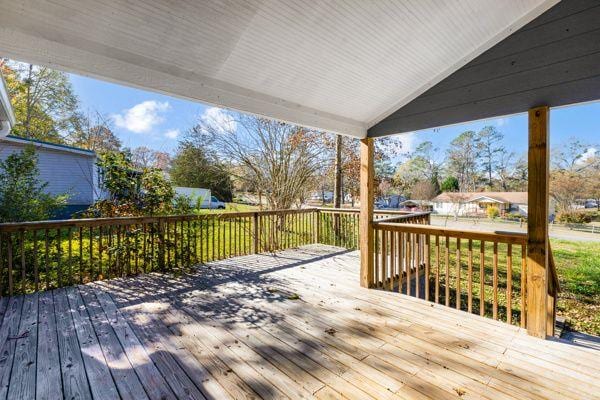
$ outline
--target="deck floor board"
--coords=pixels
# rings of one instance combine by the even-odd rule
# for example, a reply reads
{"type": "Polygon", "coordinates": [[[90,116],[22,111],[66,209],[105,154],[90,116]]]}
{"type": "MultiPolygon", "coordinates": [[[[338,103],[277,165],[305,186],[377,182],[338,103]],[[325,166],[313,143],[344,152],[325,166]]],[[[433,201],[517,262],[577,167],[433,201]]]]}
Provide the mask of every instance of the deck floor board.
{"type": "Polygon", "coordinates": [[[118,279],[8,299],[0,299],[0,381],[0,398],[23,398],[114,399],[286,399],[309,398],[332,399],[489,399],[600,398],[600,352],[558,342],[544,341],[527,336],[523,329],[395,293],[365,289],[358,287],[359,254],[331,246],[313,245],[277,253],[243,256],[198,266],[193,272],[182,276],[151,274],[118,279]]]}

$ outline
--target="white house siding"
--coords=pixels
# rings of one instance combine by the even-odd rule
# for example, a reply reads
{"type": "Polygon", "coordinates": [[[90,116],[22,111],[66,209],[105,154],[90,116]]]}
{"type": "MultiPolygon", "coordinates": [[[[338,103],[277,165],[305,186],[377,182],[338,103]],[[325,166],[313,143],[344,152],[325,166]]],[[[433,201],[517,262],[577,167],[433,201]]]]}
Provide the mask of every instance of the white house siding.
{"type": "MultiPolygon", "coordinates": [[[[57,150],[44,147],[34,143],[38,157],[38,168],[40,172],[39,178],[43,182],[48,182],[47,192],[53,195],[68,194],[69,198],[67,202],[68,206],[90,206],[94,201],[95,154],[91,153],[87,154],[65,150],[57,150]]],[[[5,160],[10,154],[21,151],[26,145],[22,143],[18,143],[0,140],[0,159],[5,160]]]]}
{"type": "Polygon", "coordinates": [[[460,216],[477,213],[479,209],[477,203],[461,203],[463,204],[448,202],[433,202],[433,212],[442,215],[456,215],[460,216]]]}

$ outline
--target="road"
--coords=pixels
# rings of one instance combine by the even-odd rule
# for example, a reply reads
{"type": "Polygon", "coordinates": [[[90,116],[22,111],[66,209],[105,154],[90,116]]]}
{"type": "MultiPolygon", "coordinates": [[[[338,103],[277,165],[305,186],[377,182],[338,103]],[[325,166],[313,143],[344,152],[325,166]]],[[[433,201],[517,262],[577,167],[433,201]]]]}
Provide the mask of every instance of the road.
{"type": "MultiPolygon", "coordinates": [[[[514,223],[473,219],[460,219],[455,222],[453,217],[442,217],[432,215],[431,220],[432,225],[443,226],[450,228],[485,231],[501,231],[526,232],[526,222],[521,227],[519,223],[514,223]]],[[[550,237],[555,239],[577,241],[600,242],[600,234],[596,234],[571,230],[560,226],[556,226],[550,225],[550,237]]]]}

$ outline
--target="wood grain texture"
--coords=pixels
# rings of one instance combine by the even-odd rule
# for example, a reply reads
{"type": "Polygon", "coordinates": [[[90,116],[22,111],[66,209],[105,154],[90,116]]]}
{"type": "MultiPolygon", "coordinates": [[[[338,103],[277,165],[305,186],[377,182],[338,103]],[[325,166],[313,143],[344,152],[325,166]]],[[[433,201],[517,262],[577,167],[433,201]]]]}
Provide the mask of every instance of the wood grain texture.
{"type": "MultiPolygon", "coordinates": [[[[559,342],[545,341],[526,335],[526,330],[398,293],[362,288],[356,283],[360,272],[359,253],[331,246],[313,245],[271,254],[258,254],[211,262],[181,276],[154,273],[7,299],[0,299],[0,315],[5,310],[0,327],[1,354],[0,367],[6,383],[3,398],[9,393],[25,393],[12,398],[34,398],[23,391],[22,376],[30,375],[15,368],[31,346],[37,342],[37,378],[30,390],[38,399],[79,398],[110,399],[115,392],[95,391],[94,386],[103,381],[107,388],[116,385],[120,399],[172,398],[251,399],[295,398],[400,399],[439,399],[474,398],[513,399],[562,398],[566,399],[595,398],[600,391],[600,366],[596,365],[597,352],[559,342]],[[81,375],[92,387],[79,393],[61,385],[60,367],[71,369],[69,380],[81,375]],[[20,334],[23,327],[32,327],[37,303],[39,319],[37,341],[20,334]],[[105,358],[109,371],[101,378],[91,360],[105,358]],[[7,350],[16,344],[10,368],[6,370],[7,350]],[[58,353],[76,361],[68,366],[58,353]]],[[[408,239],[399,233],[394,248],[408,239]]]]}
{"type": "Polygon", "coordinates": [[[359,232],[360,244],[361,262],[360,285],[363,287],[369,287],[373,285],[374,260],[373,259],[375,253],[374,240],[374,235],[372,227],[374,204],[374,144],[373,139],[366,138],[360,141],[360,199],[361,203],[360,210],[359,232]]]}
{"type": "Polygon", "coordinates": [[[549,133],[549,109],[547,105],[529,110],[528,190],[528,197],[529,211],[528,215],[527,264],[527,330],[531,335],[543,338],[547,335],[547,311],[549,248],[548,235],[549,195],[549,168],[550,156],[549,133]]]}

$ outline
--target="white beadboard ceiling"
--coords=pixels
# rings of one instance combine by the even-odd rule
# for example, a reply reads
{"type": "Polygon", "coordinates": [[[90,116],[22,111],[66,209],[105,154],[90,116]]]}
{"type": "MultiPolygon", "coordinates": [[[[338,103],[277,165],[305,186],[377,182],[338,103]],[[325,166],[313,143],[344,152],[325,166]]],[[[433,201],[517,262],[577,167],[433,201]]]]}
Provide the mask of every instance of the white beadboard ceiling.
{"type": "Polygon", "coordinates": [[[334,132],[360,137],[365,137],[367,129],[555,4],[559,0],[310,0],[237,0],[205,1],[183,0],[0,0],[0,55],[94,77],[334,132]]]}

